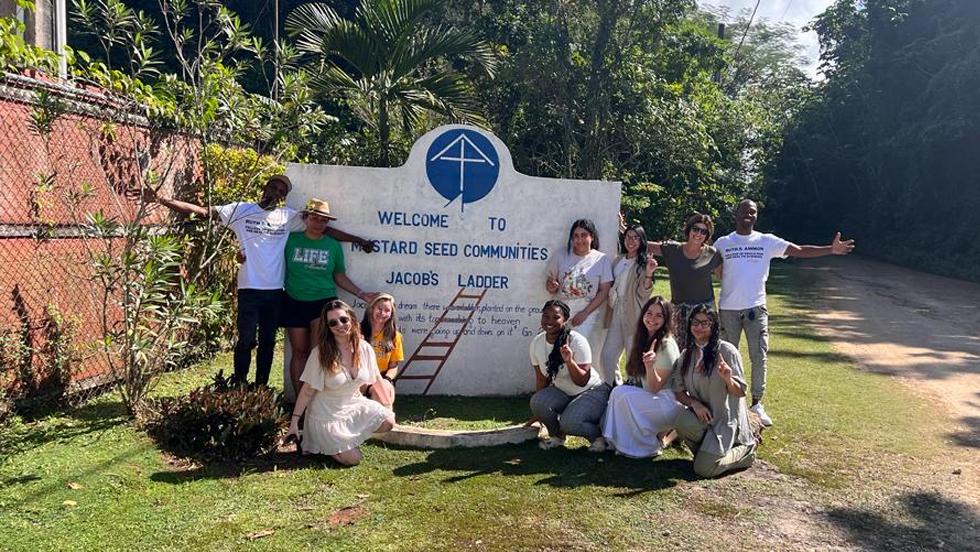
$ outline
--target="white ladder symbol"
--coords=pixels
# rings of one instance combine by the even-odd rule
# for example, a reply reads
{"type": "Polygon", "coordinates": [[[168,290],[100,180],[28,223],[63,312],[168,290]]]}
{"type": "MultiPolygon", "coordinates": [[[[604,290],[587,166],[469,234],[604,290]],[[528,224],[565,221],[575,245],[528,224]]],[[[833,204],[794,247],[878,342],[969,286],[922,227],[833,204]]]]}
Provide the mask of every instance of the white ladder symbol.
{"type": "MultiPolygon", "coordinates": [[[[466,163],[486,163],[491,166],[495,166],[492,160],[464,134],[462,134],[432,157],[429,161],[450,161],[459,163],[459,194],[457,197],[461,197],[461,213],[464,209],[465,203],[462,199],[463,193],[465,189],[465,171],[466,163]],[[449,150],[459,144],[459,150],[458,157],[452,157],[449,150]],[[466,157],[467,151],[467,145],[480,157],[466,157]]],[[[446,205],[447,206],[453,202],[456,198],[452,198],[446,205]]]]}

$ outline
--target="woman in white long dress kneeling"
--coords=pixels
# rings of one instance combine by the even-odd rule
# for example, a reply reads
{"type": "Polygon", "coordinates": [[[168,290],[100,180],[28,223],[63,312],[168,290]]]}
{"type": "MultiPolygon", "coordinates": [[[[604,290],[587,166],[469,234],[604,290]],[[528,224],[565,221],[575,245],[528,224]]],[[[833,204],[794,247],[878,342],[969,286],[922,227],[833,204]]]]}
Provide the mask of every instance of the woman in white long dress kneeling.
{"type": "Polygon", "coordinates": [[[632,346],[626,368],[628,382],[612,390],[602,425],[603,435],[608,447],[625,456],[640,458],[657,456],[672,438],[675,420],[682,407],[675,399],[669,381],[675,360],[681,355],[672,334],[672,314],[670,305],[662,296],[655,296],[646,302],[641,311],[641,316],[637,323],[632,346]]]}
{"type": "Polygon", "coordinates": [[[287,436],[299,434],[298,422],[305,409],[306,416],[301,444],[304,453],[327,454],[343,465],[356,465],[363,459],[358,447],[374,433],[390,431],[395,423],[394,413],[387,407],[364,396],[370,386],[378,392],[381,378],[372,346],[362,338],[353,310],[344,301],[334,300],[325,305],[320,320],[321,335],[316,337],[316,346],[311,352],[300,380],[304,382],[297,398],[287,436]]]}

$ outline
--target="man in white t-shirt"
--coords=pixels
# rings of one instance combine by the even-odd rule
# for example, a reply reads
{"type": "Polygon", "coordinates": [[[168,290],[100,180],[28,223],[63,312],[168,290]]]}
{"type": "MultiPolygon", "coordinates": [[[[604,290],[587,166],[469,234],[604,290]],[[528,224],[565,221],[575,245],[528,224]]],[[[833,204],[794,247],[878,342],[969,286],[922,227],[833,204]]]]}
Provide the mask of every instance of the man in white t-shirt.
{"type": "Polygon", "coordinates": [[[764,425],[772,425],[772,421],[764,409],[761,401],[765,392],[766,380],[768,340],[768,312],[766,306],[766,284],[771,259],[790,256],[802,258],[813,258],[831,255],[846,255],[854,249],[854,240],[842,241],[840,231],[836,234],[831,244],[826,246],[797,245],[771,234],[764,234],[753,230],[758,214],[757,203],[745,198],[738,205],[736,212],[736,231],[718,239],[714,245],[722,256],[722,286],[719,304],[719,314],[722,339],[738,346],[743,328],[746,335],[752,368],[752,410],[757,414],[764,425]]]}
{"type": "MultiPolygon", "coordinates": [[[[225,226],[233,230],[239,242],[244,261],[239,268],[237,280],[238,295],[237,340],[234,350],[234,371],[232,379],[233,383],[246,383],[251,360],[251,352],[257,345],[256,366],[256,384],[267,385],[274,351],[285,272],[284,248],[290,232],[304,230],[305,224],[299,212],[280,204],[291,190],[291,181],[283,174],[268,178],[259,203],[237,202],[210,208],[157,195],[153,188],[144,188],[143,193],[145,201],[154,201],[180,213],[216,218],[225,226]]],[[[371,241],[328,227],[326,233],[337,240],[357,242],[366,253],[373,249],[371,241]]]]}

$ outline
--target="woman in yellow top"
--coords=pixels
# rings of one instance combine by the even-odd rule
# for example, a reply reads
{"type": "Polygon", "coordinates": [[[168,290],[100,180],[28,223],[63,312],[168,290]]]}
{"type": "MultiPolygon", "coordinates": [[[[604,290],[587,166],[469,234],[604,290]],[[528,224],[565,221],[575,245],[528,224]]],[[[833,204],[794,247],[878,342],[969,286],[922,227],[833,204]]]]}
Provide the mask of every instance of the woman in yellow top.
{"type": "Polygon", "coordinates": [[[366,307],[361,323],[361,332],[367,338],[374,349],[378,368],[383,379],[382,384],[389,392],[390,403],[387,397],[376,396],[375,390],[372,388],[371,398],[389,406],[394,403],[394,390],[393,381],[397,375],[399,363],[404,359],[401,335],[397,328],[394,296],[382,293],[369,302],[366,307]]]}

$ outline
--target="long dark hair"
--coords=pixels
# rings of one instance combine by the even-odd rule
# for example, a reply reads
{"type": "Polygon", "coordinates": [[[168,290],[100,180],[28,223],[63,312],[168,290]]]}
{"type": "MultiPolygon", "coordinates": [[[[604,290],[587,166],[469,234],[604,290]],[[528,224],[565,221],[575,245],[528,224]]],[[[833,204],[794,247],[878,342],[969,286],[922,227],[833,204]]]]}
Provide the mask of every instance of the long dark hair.
{"type": "Polygon", "coordinates": [[[627,375],[634,377],[639,377],[645,374],[645,369],[642,359],[644,353],[650,350],[659,351],[665,339],[673,334],[672,327],[673,314],[671,305],[666,299],[659,295],[653,297],[646,302],[640,311],[640,315],[635,329],[632,348],[626,366],[627,375]],[[664,317],[664,324],[651,335],[643,321],[645,313],[655,306],[659,306],[664,317]]]}
{"type": "Polygon", "coordinates": [[[718,361],[720,335],[718,314],[712,307],[706,304],[696,306],[691,312],[686,323],[686,342],[687,346],[684,352],[681,373],[682,378],[686,375],[693,352],[697,347],[694,336],[691,331],[691,322],[697,314],[705,314],[711,321],[711,332],[708,341],[703,350],[703,356],[704,376],[710,376],[718,361]]]}
{"type": "Polygon", "coordinates": [[[647,246],[648,240],[644,228],[639,225],[635,225],[628,228],[622,235],[622,243],[623,251],[626,252],[625,242],[626,236],[629,231],[634,231],[639,239],[640,244],[637,252],[635,269],[638,277],[644,277],[648,255],[647,246]]]}
{"type": "Polygon", "coordinates": [[[352,365],[357,366],[360,360],[360,345],[361,335],[360,328],[352,308],[342,300],[334,300],[327,303],[321,312],[320,323],[320,334],[317,340],[317,345],[319,349],[319,360],[322,368],[326,374],[331,375],[337,374],[341,368],[341,346],[350,346],[352,353],[352,365]],[[328,324],[327,313],[334,310],[343,310],[345,314],[350,320],[350,330],[348,336],[348,343],[338,343],[328,324]]]}
{"type": "Polygon", "coordinates": [[[567,341],[571,330],[568,321],[570,317],[570,308],[565,302],[555,299],[546,302],[542,310],[543,314],[548,308],[555,307],[561,311],[563,319],[562,327],[557,337],[549,354],[546,364],[546,377],[549,384],[553,381],[564,361],[561,355],[561,349],[567,341]]]}
{"type": "Polygon", "coordinates": [[[572,253],[572,238],[575,230],[578,228],[584,229],[590,233],[592,237],[592,241],[591,248],[597,250],[600,248],[598,236],[595,225],[590,219],[578,219],[573,224],[570,230],[567,245],[567,253],[572,253]]]}

